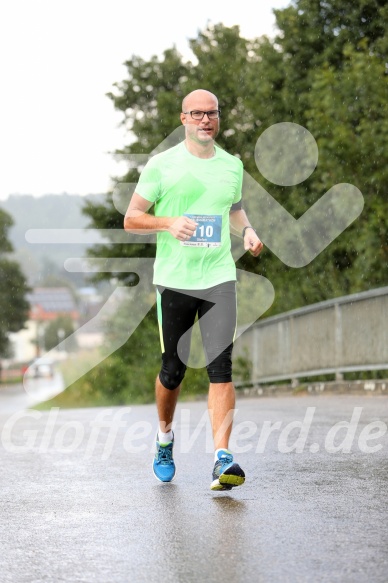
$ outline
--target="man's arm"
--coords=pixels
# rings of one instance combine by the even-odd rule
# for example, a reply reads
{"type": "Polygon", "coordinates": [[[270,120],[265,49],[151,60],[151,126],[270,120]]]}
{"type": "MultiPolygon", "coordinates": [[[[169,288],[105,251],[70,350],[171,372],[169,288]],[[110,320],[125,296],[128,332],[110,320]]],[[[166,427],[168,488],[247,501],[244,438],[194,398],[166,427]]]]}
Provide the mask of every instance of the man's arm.
{"type": "Polygon", "coordinates": [[[187,217],[156,217],[147,213],[153,204],[135,192],[132,197],[124,219],[124,229],[128,232],[144,235],[163,231],[167,231],[175,238],[183,241],[189,239],[192,235],[196,228],[197,223],[187,217]]]}
{"type": "Polygon", "coordinates": [[[254,229],[251,225],[245,212],[242,208],[238,210],[232,211],[231,210],[229,215],[230,219],[230,225],[234,232],[238,233],[241,237],[244,227],[250,227],[245,230],[244,241],[244,249],[247,250],[255,257],[259,255],[263,248],[263,244],[257,235],[254,229]]]}

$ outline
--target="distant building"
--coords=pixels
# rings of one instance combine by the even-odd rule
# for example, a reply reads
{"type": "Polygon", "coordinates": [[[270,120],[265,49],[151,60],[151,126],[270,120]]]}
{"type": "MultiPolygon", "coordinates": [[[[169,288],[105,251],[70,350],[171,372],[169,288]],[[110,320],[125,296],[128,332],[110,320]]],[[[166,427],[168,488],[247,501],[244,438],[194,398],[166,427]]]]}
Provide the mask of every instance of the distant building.
{"type": "Polygon", "coordinates": [[[73,320],[75,330],[78,326],[79,320],[79,312],[74,298],[68,287],[50,288],[34,288],[32,292],[26,295],[30,305],[29,319],[26,323],[25,328],[16,333],[9,334],[13,352],[13,360],[20,362],[26,362],[31,360],[40,355],[42,352],[44,329],[48,322],[55,320],[61,316],[68,316],[73,320]]]}
{"type": "Polygon", "coordinates": [[[76,323],[79,318],[79,313],[73,296],[68,287],[52,288],[45,288],[35,288],[32,293],[26,295],[31,307],[29,319],[35,321],[43,322],[55,320],[60,316],[67,315],[76,323]]]}

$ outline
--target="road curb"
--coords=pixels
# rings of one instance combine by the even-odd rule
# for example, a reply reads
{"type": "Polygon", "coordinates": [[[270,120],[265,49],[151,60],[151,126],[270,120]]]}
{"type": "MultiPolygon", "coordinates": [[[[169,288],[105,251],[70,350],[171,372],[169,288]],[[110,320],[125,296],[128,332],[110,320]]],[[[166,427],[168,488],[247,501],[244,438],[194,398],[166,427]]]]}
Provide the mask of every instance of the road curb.
{"type": "Polygon", "coordinates": [[[380,379],[378,380],[337,381],[302,383],[295,387],[291,384],[273,385],[264,385],[257,384],[250,386],[237,388],[237,395],[240,397],[250,397],[280,396],[320,395],[325,394],[339,394],[362,395],[368,396],[375,395],[384,395],[388,397],[388,379],[380,379]]]}

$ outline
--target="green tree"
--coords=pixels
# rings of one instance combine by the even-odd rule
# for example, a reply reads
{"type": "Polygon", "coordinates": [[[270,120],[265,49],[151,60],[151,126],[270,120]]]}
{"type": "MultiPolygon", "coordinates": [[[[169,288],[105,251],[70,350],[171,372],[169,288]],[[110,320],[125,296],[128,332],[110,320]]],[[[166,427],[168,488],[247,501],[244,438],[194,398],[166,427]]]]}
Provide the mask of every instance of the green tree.
{"type": "Polygon", "coordinates": [[[25,297],[29,289],[18,264],[10,259],[9,255],[12,251],[12,246],[9,240],[8,235],[9,230],[13,223],[12,218],[5,211],[0,210],[0,303],[1,307],[0,328],[0,356],[6,356],[9,348],[9,333],[19,331],[24,325],[28,317],[29,304],[25,297]]]}
{"type": "Polygon", "coordinates": [[[356,49],[351,44],[344,47],[343,61],[341,71],[327,64],[316,73],[310,96],[310,119],[307,125],[314,135],[319,145],[321,161],[319,171],[313,181],[313,187],[322,192],[329,179],[336,182],[351,182],[357,185],[363,193],[365,201],[364,211],[355,225],[345,232],[333,250],[333,257],[337,259],[337,267],[340,272],[345,268],[348,286],[351,291],[368,287],[376,287],[387,284],[388,250],[388,201],[386,195],[388,180],[388,153],[386,145],[388,141],[388,79],[384,60],[369,49],[367,41],[363,40],[356,49]]]}
{"type": "MultiPolygon", "coordinates": [[[[58,343],[65,339],[69,336],[74,332],[74,326],[71,318],[67,315],[62,315],[47,324],[44,330],[44,346],[47,351],[50,350],[58,345],[58,343]]],[[[72,349],[76,349],[76,343],[74,339],[72,349]]]]}
{"type": "Polygon", "coordinates": [[[290,116],[298,123],[305,118],[309,103],[309,94],[316,73],[323,64],[327,63],[338,70],[342,69],[344,61],[343,54],[345,45],[359,46],[359,42],[366,42],[370,48],[383,48],[386,36],[387,4],[385,0],[357,0],[348,3],[341,0],[297,0],[285,9],[275,10],[276,20],[279,31],[274,44],[280,47],[283,58],[284,83],[282,92],[284,101],[287,104],[290,116]]]}
{"type": "MultiPolygon", "coordinates": [[[[263,254],[260,264],[261,272],[271,280],[276,290],[276,298],[271,313],[282,311],[310,303],[387,284],[388,248],[387,201],[384,195],[387,187],[387,89],[386,58],[388,46],[387,26],[388,6],[385,1],[363,0],[345,4],[339,0],[320,1],[312,0],[297,0],[285,9],[275,11],[279,32],[274,42],[266,41],[260,48],[261,59],[256,66],[257,98],[252,103],[255,118],[262,121],[262,130],[275,122],[291,121],[308,128],[316,139],[319,150],[319,163],[311,177],[295,187],[279,187],[267,182],[253,166],[251,173],[296,218],[300,216],[334,184],[344,182],[355,184],[364,194],[365,208],[360,217],[337,240],[333,242],[307,267],[296,270],[285,267],[270,253],[263,254]]],[[[240,263],[249,269],[255,269],[254,263],[247,255],[240,263]]]]}

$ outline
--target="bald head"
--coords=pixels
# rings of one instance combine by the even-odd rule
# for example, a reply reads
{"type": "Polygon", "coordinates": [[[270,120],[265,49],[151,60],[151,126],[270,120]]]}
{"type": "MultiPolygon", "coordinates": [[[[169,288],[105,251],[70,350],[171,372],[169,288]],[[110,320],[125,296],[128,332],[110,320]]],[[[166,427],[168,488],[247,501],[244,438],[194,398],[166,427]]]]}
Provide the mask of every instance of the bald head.
{"type": "Polygon", "coordinates": [[[186,146],[191,153],[197,156],[206,158],[214,156],[214,141],[218,134],[220,125],[219,120],[219,110],[217,97],[209,91],[202,89],[198,89],[188,94],[183,100],[182,105],[182,113],[180,113],[180,119],[185,128],[185,140],[186,146]],[[194,117],[192,117],[192,112],[196,112],[194,117]],[[213,111],[213,115],[209,116],[213,111]]]}
{"type": "Polygon", "coordinates": [[[207,103],[212,102],[211,107],[206,106],[205,110],[210,109],[218,109],[218,99],[214,94],[209,91],[202,89],[198,89],[191,92],[185,96],[182,102],[182,112],[189,111],[196,109],[203,110],[202,103],[207,103]]]}

